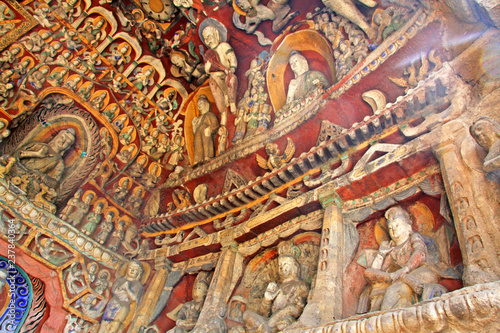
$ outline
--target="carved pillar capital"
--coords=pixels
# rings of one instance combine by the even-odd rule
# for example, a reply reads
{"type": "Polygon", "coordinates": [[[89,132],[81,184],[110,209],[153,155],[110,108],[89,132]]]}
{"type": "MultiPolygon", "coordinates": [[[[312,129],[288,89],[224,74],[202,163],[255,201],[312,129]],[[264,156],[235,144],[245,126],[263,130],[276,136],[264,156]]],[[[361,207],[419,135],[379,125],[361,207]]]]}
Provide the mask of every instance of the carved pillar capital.
{"type": "Polygon", "coordinates": [[[342,199],[340,197],[335,190],[334,186],[330,184],[325,187],[321,191],[318,195],[318,199],[321,204],[324,208],[334,205],[340,208],[342,207],[344,203],[342,199]]]}

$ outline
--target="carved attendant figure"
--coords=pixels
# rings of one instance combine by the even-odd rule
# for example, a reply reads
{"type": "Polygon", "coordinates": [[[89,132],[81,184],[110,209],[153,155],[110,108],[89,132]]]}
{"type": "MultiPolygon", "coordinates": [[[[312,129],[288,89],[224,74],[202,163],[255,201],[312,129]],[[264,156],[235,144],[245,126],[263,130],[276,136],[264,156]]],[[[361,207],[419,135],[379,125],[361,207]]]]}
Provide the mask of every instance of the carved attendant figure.
{"type": "Polygon", "coordinates": [[[424,288],[434,286],[438,281],[439,275],[426,264],[428,254],[426,245],[421,235],[413,231],[409,214],[402,207],[397,206],[387,210],[386,215],[391,242],[382,242],[378,254],[372,263],[372,267],[367,269],[364,274],[366,279],[372,286],[370,297],[371,304],[370,311],[385,310],[410,306],[416,302],[416,295],[422,295],[424,288]]]}
{"type": "Polygon", "coordinates": [[[206,73],[210,75],[209,81],[211,90],[218,108],[222,116],[221,123],[224,127],[227,122],[227,107],[229,106],[234,115],[236,112],[236,96],[238,84],[237,78],[234,74],[237,67],[237,58],[230,44],[226,42],[227,35],[227,31],[223,25],[215,19],[209,18],[204,21],[200,26],[201,38],[205,45],[209,47],[204,56],[206,73]]]}
{"type": "Polygon", "coordinates": [[[90,236],[95,230],[97,226],[100,222],[102,217],[101,214],[103,206],[103,205],[102,201],[94,207],[94,211],[88,214],[86,218],[87,222],[82,228],[81,231],[88,236],[90,236]]]}
{"type": "Polygon", "coordinates": [[[283,330],[295,321],[301,314],[305,306],[309,291],[309,286],[300,277],[300,266],[294,255],[294,247],[292,242],[282,242],[278,248],[279,256],[278,260],[279,268],[279,274],[282,282],[279,286],[276,282],[269,283],[266,291],[258,314],[251,311],[246,311],[243,315],[243,320],[249,333],[259,329],[263,332],[277,332],[283,330]]]}
{"type": "Polygon", "coordinates": [[[143,268],[140,262],[136,261],[132,261],[128,264],[126,276],[118,278],[114,283],[112,287],[112,297],[108,303],[100,323],[98,333],[117,333],[122,332],[125,320],[129,314],[130,311],[135,309],[143,294],[144,288],[140,280],[143,273],[143,268]]]}
{"type": "Polygon", "coordinates": [[[215,114],[211,110],[211,106],[206,96],[202,94],[197,101],[197,105],[200,115],[194,118],[192,123],[193,125],[193,133],[194,139],[193,143],[194,149],[194,153],[193,164],[195,165],[203,161],[207,161],[215,156],[214,140],[214,136],[219,127],[219,122],[215,114]]]}
{"type": "Polygon", "coordinates": [[[190,332],[194,328],[196,324],[205,300],[208,290],[209,286],[209,282],[207,279],[207,272],[200,272],[198,275],[193,288],[192,294],[193,300],[188,302],[184,304],[177,314],[176,325],[177,326],[170,330],[166,333],[183,333],[190,332]]]}
{"type": "Polygon", "coordinates": [[[78,203],[83,193],[83,189],[78,189],[75,193],[73,198],[70,199],[65,207],[61,212],[59,216],[61,219],[66,220],[71,213],[75,210],[78,203]]]}

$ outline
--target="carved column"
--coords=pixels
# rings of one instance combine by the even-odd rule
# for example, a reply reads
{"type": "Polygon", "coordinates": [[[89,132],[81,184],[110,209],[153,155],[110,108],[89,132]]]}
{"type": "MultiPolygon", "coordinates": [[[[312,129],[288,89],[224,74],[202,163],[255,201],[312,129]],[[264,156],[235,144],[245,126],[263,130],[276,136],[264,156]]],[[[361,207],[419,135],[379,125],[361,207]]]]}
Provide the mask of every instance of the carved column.
{"type": "Polygon", "coordinates": [[[472,285],[497,280],[500,276],[500,263],[498,255],[500,248],[500,232],[498,223],[498,217],[500,213],[500,208],[495,194],[498,190],[498,186],[487,179],[482,169],[481,149],[470,136],[468,126],[460,121],[453,121],[443,126],[441,131],[436,131],[435,140],[436,144],[433,148],[439,160],[445,186],[454,220],[463,260],[464,268],[463,280],[465,285],[472,285]]]}
{"type": "Polygon", "coordinates": [[[194,333],[215,332],[226,332],[224,319],[227,309],[227,303],[235,287],[243,272],[243,256],[239,254],[236,247],[231,245],[224,248],[221,254],[212,279],[203,308],[201,312],[197,323],[192,332],[194,333]]]}
{"type": "Polygon", "coordinates": [[[307,326],[314,326],[330,322],[334,319],[343,319],[343,313],[342,309],[343,299],[343,281],[344,251],[343,247],[344,241],[344,224],[341,207],[341,203],[333,189],[333,192],[326,194],[320,196],[319,200],[325,208],[319,258],[315,285],[311,292],[308,303],[305,308],[300,318],[300,324],[307,326]]]}
{"type": "Polygon", "coordinates": [[[163,290],[168,278],[172,263],[165,257],[157,257],[155,260],[155,269],[156,271],[147,290],[138,306],[131,324],[127,332],[131,333],[140,332],[142,327],[143,328],[147,327],[152,320],[154,311],[159,300],[163,290]]]}

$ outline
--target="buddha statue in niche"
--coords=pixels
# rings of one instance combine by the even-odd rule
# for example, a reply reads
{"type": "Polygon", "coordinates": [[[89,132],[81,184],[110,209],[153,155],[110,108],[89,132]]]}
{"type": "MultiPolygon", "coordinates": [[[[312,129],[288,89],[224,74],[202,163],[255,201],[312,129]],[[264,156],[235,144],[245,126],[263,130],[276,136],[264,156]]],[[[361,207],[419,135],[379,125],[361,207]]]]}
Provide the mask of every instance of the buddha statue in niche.
{"type": "Polygon", "coordinates": [[[197,105],[200,115],[194,118],[192,122],[193,128],[193,136],[194,138],[193,143],[194,149],[193,166],[201,162],[209,160],[215,156],[214,138],[219,126],[219,121],[216,115],[212,112],[210,103],[205,95],[202,95],[198,98],[197,105]]]}
{"type": "Polygon", "coordinates": [[[306,304],[309,293],[309,285],[300,278],[300,265],[294,254],[296,254],[295,247],[291,241],[283,242],[278,246],[279,258],[278,256],[279,276],[282,283],[270,282],[266,290],[258,313],[251,311],[244,311],[243,318],[247,332],[253,332],[257,330],[261,332],[275,333],[283,330],[289,326],[297,320],[301,314],[306,304]]]}
{"type": "Polygon", "coordinates": [[[16,149],[13,156],[17,161],[11,171],[12,177],[16,176],[20,177],[27,176],[29,180],[28,195],[31,198],[41,191],[41,185],[44,185],[58,193],[59,184],[63,177],[66,169],[66,165],[63,158],[64,154],[75,144],[76,134],[74,129],[70,128],[59,131],[55,137],[47,143],[36,141],[30,142],[16,149]]]}
{"type": "Polygon", "coordinates": [[[385,214],[391,241],[385,241],[381,243],[379,251],[370,268],[366,269],[364,273],[365,279],[370,283],[370,311],[387,310],[398,308],[407,307],[419,301],[419,296],[424,300],[439,296],[447,291],[443,286],[437,284],[439,277],[436,267],[432,263],[423,237],[418,233],[413,231],[410,216],[403,208],[397,206],[389,209],[385,214]]]}
{"type": "Polygon", "coordinates": [[[318,71],[310,70],[308,61],[303,55],[296,51],[292,51],[290,54],[289,61],[290,66],[294,74],[295,78],[291,80],[288,87],[286,103],[287,107],[293,105],[296,100],[301,100],[311,94],[315,89],[328,87],[329,85],[328,81],[324,74],[318,71]]]}

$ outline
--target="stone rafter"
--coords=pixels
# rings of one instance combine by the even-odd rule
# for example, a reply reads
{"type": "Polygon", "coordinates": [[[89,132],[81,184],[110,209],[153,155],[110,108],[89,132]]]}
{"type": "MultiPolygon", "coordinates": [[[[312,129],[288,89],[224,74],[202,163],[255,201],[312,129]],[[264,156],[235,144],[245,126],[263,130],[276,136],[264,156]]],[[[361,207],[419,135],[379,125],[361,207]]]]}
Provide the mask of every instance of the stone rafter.
{"type": "Polygon", "coordinates": [[[168,233],[176,233],[180,230],[186,230],[196,226],[203,225],[263,202],[272,195],[281,191],[304,180],[309,180],[312,176],[322,170],[327,176],[330,168],[341,160],[348,159],[350,155],[367,147],[398,131],[398,126],[405,129],[411,121],[422,115],[424,116],[442,109],[449,104],[453,97],[450,93],[450,88],[456,84],[456,77],[451,74],[451,69],[448,65],[440,71],[432,74],[428,79],[406,95],[400,98],[393,104],[388,104],[385,109],[377,111],[374,115],[355,125],[341,135],[332,139],[292,160],[286,165],[279,169],[260,177],[244,186],[200,204],[187,207],[172,214],[166,214],[146,220],[147,224],[143,228],[143,236],[150,237],[168,233]]]}

